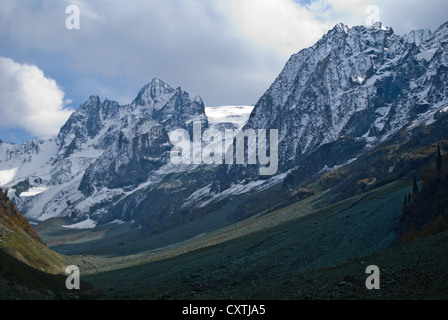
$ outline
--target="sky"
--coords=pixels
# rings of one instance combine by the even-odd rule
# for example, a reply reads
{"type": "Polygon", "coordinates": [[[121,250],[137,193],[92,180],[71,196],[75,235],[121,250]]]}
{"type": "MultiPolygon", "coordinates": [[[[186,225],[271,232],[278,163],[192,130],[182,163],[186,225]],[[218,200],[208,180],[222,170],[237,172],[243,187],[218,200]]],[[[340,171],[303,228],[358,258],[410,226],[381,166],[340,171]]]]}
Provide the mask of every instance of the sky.
{"type": "Polygon", "coordinates": [[[207,106],[254,105],[276,78],[291,55],[312,45],[337,23],[341,22],[349,26],[366,25],[378,20],[393,28],[397,34],[404,35],[415,29],[430,29],[434,31],[448,19],[448,1],[442,0],[190,0],[0,0],[0,140],[16,143],[20,143],[32,138],[47,139],[55,137],[72,112],[92,95],[126,104],[132,102],[141,88],[154,78],[159,78],[175,88],[180,87],[194,97],[200,95],[207,106]]]}

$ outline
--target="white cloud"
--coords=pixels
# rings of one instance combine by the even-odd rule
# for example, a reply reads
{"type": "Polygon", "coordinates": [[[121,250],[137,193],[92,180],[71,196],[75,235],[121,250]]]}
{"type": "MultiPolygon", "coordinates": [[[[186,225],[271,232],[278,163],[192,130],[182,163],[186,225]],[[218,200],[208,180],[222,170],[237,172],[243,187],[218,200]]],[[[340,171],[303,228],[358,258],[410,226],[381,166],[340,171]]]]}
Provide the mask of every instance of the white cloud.
{"type": "Polygon", "coordinates": [[[41,138],[48,138],[56,135],[59,131],[61,126],[65,123],[73,111],[64,109],[64,92],[60,89],[55,81],[46,77],[43,72],[37,67],[32,65],[20,64],[9,58],[0,57],[0,128],[20,128],[25,130],[34,136],[41,138]]]}
{"type": "Polygon", "coordinates": [[[83,0],[66,0],[66,4],[67,6],[72,5],[74,5],[78,7],[82,13],[83,17],[83,19],[87,19],[91,21],[103,21],[104,17],[100,14],[92,9],[88,3],[87,3],[83,0]]]}
{"type": "Polygon", "coordinates": [[[317,20],[315,15],[305,7],[298,4],[291,0],[227,0],[229,11],[235,22],[241,31],[258,44],[274,49],[281,54],[288,56],[294,54],[300,49],[313,45],[328,29],[330,26],[317,20]]]}
{"type": "Polygon", "coordinates": [[[446,10],[448,10],[448,2],[444,0],[429,0],[424,2],[417,0],[396,0],[392,1],[386,0],[224,0],[227,15],[231,17],[237,29],[253,42],[269,50],[273,50],[284,56],[288,56],[314,44],[318,40],[329,30],[341,22],[350,26],[369,25],[378,20],[387,26],[392,27],[396,33],[403,35],[414,29],[427,28],[434,30],[446,21],[446,10]]]}
{"type": "Polygon", "coordinates": [[[313,0],[309,8],[315,16],[319,16],[321,20],[333,25],[340,22],[352,26],[368,24],[373,16],[378,16],[379,20],[385,25],[393,28],[396,33],[404,35],[415,29],[423,29],[428,28],[434,30],[447,20],[446,13],[448,9],[448,2],[445,0],[429,0],[425,1],[415,0],[396,0],[392,1],[388,0],[313,0]],[[373,11],[367,9],[373,7],[377,9],[373,11]]]}
{"type": "Polygon", "coordinates": [[[381,20],[400,34],[405,34],[415,28],[429,28],[433,30],[447,20],[448,0],[393,0],[168,0],[97,0],[93,1],[81,0],[28,0],[25,4],[16,0],[0,0],[0,55],[31,62],[50,72],[59,84],[63,84],[76,106],[80,105],[89,95],[96,94],[125,104],[130,102],[143,85],[154,77],[159,77],[173,86],[180,86],[194,96],[201,95],[208,106],[225,105],[249,105],[255,103],[278,75],[290,55],[314,44],[317,40],[337,23],[342,22],[350,26],[365,24],[369,15],[366,10],[369,5],[379,6],[381,20]],[[80,6],[81,30],[66,30],[65,20],[68,16],[65,9],[69,3],[80,6]]]}

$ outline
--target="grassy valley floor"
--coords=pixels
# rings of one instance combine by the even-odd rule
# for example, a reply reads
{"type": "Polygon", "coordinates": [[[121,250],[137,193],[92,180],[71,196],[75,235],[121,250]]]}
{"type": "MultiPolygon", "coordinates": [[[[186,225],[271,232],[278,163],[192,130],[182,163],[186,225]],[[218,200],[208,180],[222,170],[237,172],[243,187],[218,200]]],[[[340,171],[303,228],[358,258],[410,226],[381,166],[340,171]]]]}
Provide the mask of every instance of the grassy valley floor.
{"type": "MultiPolygon", "coordinates": [[[[83,279],[97,287],[110,297],[116,299],[217,299],[221,300],[238,299],[272,299],[276,300],[317,299],[448,299],[448,277],[445,271],[448,266],[448,234],[444,233],[433,237],[406,244],[392,245],[396,239],[394,228],[399,217],[402,198],[409,188],[398,184],[391,184],[364,195],[355,197],[330,206],[319,206],[325,197],[301,202],[268,215],[244,222],[213,235],[207,235],[144,257],[140,257],[116,267],[105,267],[107,259],[98,257],[72,257],[74,262],[79,262],[87,272],[83,279]],[[377,265],[381,271],[381,289],[372,291],[366,290],[365,283],[367,278],[366,269],[370,265],[377,265]],[[309,212],[313,206],[323,208],[309,212]],[[239,236],[228,236],[238,232],[239,236]],[[220,237],[226,240],[217,241],[220,237]]],[[[110,257],[109,262],[122,260],[126,257],[110,257]]]]}
{"type": "Polygon", "coordinates": [[[224,257],[225,248],[215,247],[212,252],[206,250],[125,270],[88,276],[86,279],[106,292],[113,299],[190,299],[194,300],[207,299],[228,299],[304,300],[415,300],[448,300],[448,231],[435,236],[405,244],[399,244],[380,252],[339,265],[321,269],[316,271],[299,273],[292,270],[288,275],[278,271],[275,260],[269,266],[258,267],[254,265],[252,270],[239,270],[235,267],[216,264],[197,263],[206,259],[212,254],[224,257]],[[380,290],[367,290],[365,284],[368,275],[364,272],[369,265],[377,265],[381,270],[380,290]],[[114,281],[113,277],[121,278],[120,281],[114,281]]]}

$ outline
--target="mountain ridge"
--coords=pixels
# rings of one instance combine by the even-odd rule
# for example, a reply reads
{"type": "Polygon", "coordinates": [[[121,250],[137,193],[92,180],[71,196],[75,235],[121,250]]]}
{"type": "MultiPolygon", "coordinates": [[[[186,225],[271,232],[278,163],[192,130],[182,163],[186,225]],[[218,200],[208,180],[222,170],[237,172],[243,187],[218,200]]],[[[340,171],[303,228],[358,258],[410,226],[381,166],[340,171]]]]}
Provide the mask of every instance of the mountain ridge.
{"type": "MultiPolygon", "coordinates": [[[[325,144],[334,143],[345,136],[364,142],[367,150],[392,136],[406,125],[423,123],[427,117],[448,105],[448,94],[441,84],[446,79],[446,69],[448,59],[446,54],[447,24],[443,25],[419,46],[405,41],[403,37],[396,35],[390,27],[371,28],[360,26],[350,28],[339,23],[313,46],[303,50],[291,57],[283,70],[271,86],[257,103],[245,129],[279,129],[279,173],[296,168],[298,162],[325,144]]],[[[235,166],[223,169],[214,185],[214,192],[225,190],[233,183],[247,178],[258,179],[255,169],[248,165],[244,168],[235,166]]],[[[327,160],[339,166],[349,159],[342,156],[339,162],[334,158],[327,160]]],[[[330,163],[320,162],[321,168],[330,167],[330,163]]]]}
{"type": "MultiPolygon", "coordinates": [[[[135,226],[150,230],[163,229],[215,211],[229,199],[256,192],[281,181],[287,176],[305,170],[311,175],[356,160],[357,156],[404,130],[431,123],[437,121],[436,115],[448,107],[448,93],[443,84],[447,78],[448,60],[446,53],[448,22],[433,32],[415,32],[406,38],[395,34],[393,29],[378,25],[372,28],[361,26],[349,28],[343,24],[338,24],[313,46],[300,51],[289,59],[281,73],[258,102],[243,129],[279,129],[279,173],[273,177],[260,177],[257,165],[230,165],[214,166],[188,165],[176,166],[171,163],[169,153],[172,147],[167,133],[176,129],[186,129],[192,136],[193,122],[200,121],[202,130],[210,128],[201,97],[192,98],[180,88],[175,89],[157,78],[144,86],[130,104],[121,106],[115,102],[92,96],[74,113],[62,128],[56,140],[32,142],[17,147],[1,142],[0,147],[6,156],[0,163],[1,179],[9,189],[13,199],[28,218],[39,220],[67,216],[77,221],[92,219],[102,224],[117,221],[135,221],[135,226]]],[[[230,212],[229,221],[238,216],[230,212]]]]}

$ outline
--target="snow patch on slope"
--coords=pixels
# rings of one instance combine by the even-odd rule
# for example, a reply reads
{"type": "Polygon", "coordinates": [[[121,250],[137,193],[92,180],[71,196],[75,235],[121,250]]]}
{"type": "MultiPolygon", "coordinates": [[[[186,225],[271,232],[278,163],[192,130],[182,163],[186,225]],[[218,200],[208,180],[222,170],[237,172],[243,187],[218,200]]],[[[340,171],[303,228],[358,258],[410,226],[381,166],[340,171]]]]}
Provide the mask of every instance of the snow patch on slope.
{"type": "Polygon", "coordinates": [[[18,168],[14,168],[12,169],[0,170],[0,186],[3,186],[11,182],[15,177],[18,170],[18,168]]]}
{"type": "Polygon", "coordinates": [[[34,188],[30,188],[28,191],[20,193],[20,197],[32,197],[40,194],[44,192],[49,189],[46,187],[32,187],[34,188]]]}
{"type": "Polygon", "coordinates": [[[68,229],[76,229],[80,230],[85,229],[93,229],[95,228],[97,224],[94,220],[90,219],[88,219],[86,220],[76,224],[70,225],[64,225],[61,227],[68,229]]]}
{"type": "Polygon", "coordinates": [[[205,112],[210,124],[210,125],[222,123],[232,123],[237,124],[238,128],[242,128],[247,122],[250,116],[250,115],[254,108],[254,106],[220,106],[218,107],[206,107],[205,112]]]}

